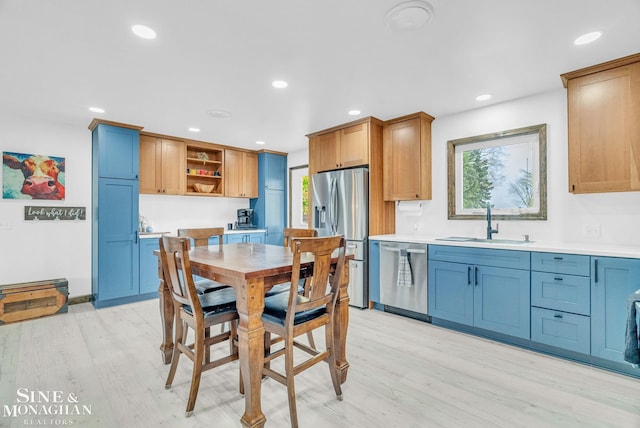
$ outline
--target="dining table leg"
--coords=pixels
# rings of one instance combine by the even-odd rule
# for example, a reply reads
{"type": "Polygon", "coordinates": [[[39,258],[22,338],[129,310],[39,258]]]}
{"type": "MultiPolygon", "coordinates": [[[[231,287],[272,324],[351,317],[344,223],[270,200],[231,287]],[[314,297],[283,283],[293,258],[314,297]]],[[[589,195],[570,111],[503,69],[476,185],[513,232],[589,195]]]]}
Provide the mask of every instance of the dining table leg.
{"type": "Polygon", "coordinates": [[[161,353],[164,364],[171,364],[172,356],[174,346],[173,342],[174,322],[174,307],[171,293],[165,280],[161,263],[160,258],[158,258],[159,262],[158,270],[159,282],[159,287],[158,291],[159,297],[159,306],[161,319],[162,333],[163,340],[160,346],[161,353]]]}
{"type": "Polygon", "coordinates": [[[346,356],[346,341],[349,318],[349,298],[348,294],[349,276],[349,268],[342,270],[339,293],[334,312],[334,324],[337,328],[334,329],[336,363],[338,374],[338,378],[341,384],[345,383],[349,366],[346,356]]]}
{"type": "Polygon", "coordinates": [[[266,420],[261,408],[261,388],[262,370],[264,362],[264,335],[265,331],[262,319],[262,314],[264,306],[264,278],[252,279],[241,285],[242,290],[236,290],[237,300],[237,309],[239,316],[238,337],[239,359],[245,395],[245,412],[241,418],[241,422],[244,427],[257,428],[264,427],[266,420]]]}

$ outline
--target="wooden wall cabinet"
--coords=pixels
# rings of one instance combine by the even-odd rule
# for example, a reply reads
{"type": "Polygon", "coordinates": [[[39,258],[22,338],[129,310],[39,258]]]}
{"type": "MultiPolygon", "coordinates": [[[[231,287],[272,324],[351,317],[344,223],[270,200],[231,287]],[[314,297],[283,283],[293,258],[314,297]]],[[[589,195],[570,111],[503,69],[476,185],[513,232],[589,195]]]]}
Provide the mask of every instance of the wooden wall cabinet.
{"type": "Polygon", "coordinates": [[[184,194],[190,195],[211,196],[222,196],[224,190],[223,181],[223,166],[224,150],[211,144],[201,143],[187,143],[185,148],[186,152],[183,174],[186,174],[186,184],[184,194]],[[208,193],[198,192],[196,184],[213,185],[214,187],[213,191],[208,193]]]}
{"type": "Polygon", "coordinates": [[[383,175],[384,201],[415,200],[429,200],[432,196],[431,138],[431,123],[435,118],[422,112],[386,121],[383,128],[383,150],[384,158],[383,175]]]}
{"type": "Polygon", "coordinates": [[[569,193],[596,193],[640,190],[640,102],[640,53],[616,60],[561,75],[568,94],[569,193]]]}
{"type": "Polygon", "coordinates": [[[184,142],[152,135],[141,134],[140,139],[140,193],[145,194],[182,194],[184,191],[184,185],[185,177],[183,169],[185,152],[185,146],[184,142]]]}
{"type": "Polygon", "coordinates": [[[395,205],[391,202],[385,202],[383,198],[383,176],[382,121],[373,117],[367,117],[359,120],[334,127],[308,135],[309,141],[309,174],[311,178],[314,173],[358,166],[367,166],[369,170],[369,234],[374,235],[394,233],[395,229],[395,205]]]}
{"type": "Polygon", "coordinates": [[[325,131],[310,136],[309,146],[310,157],[314,157],[314,162],[315,172],[325,171],[358,166],[363,166],[369,164],[369,143],[370,139],[369,130],[369,122],[365,121],[325,131]]]}
{"type": "Polygon", "coordinates": [[[230,197],[237,197],[254,198],[258,196],[258,157],[257,153],[225,149],[224,156],[225,184],[225,196],[230,197]]]}

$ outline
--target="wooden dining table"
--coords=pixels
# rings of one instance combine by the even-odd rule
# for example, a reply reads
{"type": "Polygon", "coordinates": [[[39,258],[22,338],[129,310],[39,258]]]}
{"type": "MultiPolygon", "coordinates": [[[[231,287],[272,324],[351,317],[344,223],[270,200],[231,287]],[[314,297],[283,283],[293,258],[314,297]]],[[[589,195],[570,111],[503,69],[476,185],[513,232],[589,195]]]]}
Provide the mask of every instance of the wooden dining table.
{"type": "MultiPolygon", "coordinates": [[[[193,274],[232,286],[236,292],[237,306],[239,317],[238,337],[239,359],[244,384],[245,398],[245,411],[240,420],[244,427],[264,427],[266,420],[261,408],[261,383],[264,358],[264,335],[265,331],[262,320],[265,293],[275,285],[290,281],[292,272],[293,256],[288,247],[253,243],[236,243],[238,244],[215,245],[193,248],[189,253],[193,274]]],[[[339,293],[335,311],[335,321],[336,357],[340,382],[346,381],[349,364],[346,359],[346,339],[349,317],[347,288],[349,280],[349,270],[347,265],[342,271],[339,293]]],[[[163,334],[163,341],[160,347],[164,363],[168,365],[171,361],[173,348],[174,310],[171,293],[164,280],[161,264],[159,267],[160,284],[159,288],[160,306],[163,334]]],[[[301,268],[309,268],[312,264],[311,255],[302,255],[301,268]]],[[[338,263],[336,257],[333,262],[338,263]]]]}

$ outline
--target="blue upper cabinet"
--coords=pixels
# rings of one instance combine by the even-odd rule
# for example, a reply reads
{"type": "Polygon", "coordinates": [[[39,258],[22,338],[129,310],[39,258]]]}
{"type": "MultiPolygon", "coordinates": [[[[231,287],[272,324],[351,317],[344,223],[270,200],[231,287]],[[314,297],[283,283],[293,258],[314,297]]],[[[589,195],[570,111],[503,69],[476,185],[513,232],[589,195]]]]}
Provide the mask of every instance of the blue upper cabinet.
{"type": "Polygon", "coordinates": [[[625,332],[627,317],[627,300],[629,295],[640,288],[640,259],[632,259],[605,257],[591,257],[591,264],[592,273],[591,278],[591,355],[617,362],[624,362],[623,354],[625,345],[625,332]]]}
{"type": "Polygon", "coordinates": [[[138,179],[139,173],[139,129],[123,128],[105,124],[98,124],[93,133],[94,155],[94,168],[97,167],[97,175],[100,177],[126,179],[138,179]]]}
{"type": "Polygon", "coordinates": [[[258,228],[266,230],[265,243],[275,245],[283,245],[283,230],[286,224],[286,215],[287,209],[286,192],[287,156],[271,153],[260,153],[258,156],[258,198],[254,198],[250,200],[250,207],[254,209],[254,220],[258,228]]]}
{"type": "Polygon", "coordinates": [[[269,153],[261,153],[259,156],[259,187],[263,187],[267,189],[276,190],[285,190],[286,182],[287,164],[287,160],[286,156],[269,153]],[[261,169],[261,157],[264,170],[263,172],[261,169]],[[264,180],[264,185],[260,182],[264,180]]]}

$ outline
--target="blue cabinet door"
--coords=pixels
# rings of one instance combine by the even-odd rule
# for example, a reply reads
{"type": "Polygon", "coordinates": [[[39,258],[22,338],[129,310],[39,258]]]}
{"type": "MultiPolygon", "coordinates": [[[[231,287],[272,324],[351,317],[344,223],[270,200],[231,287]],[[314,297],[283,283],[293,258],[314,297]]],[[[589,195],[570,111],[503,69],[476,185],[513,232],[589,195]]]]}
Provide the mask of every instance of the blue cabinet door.
{"type": "Polygon", "coordinates": [[[260,244],[264,243],[264,239],[265,235],[264,233],[252,233],[247,235],[247,240],[246,242],[256,243],[260,243],[260,244]]]}
{"type": "Polygon", "coordinates": [[[265,243],[273,245],[283,245],[284,239],[283,233],[286,222],[285,210],[286,210],[285,192],[281,190],[266,189],[264,193],[265,203],[264,227],[266,230],[266,236],[265,243]]]}
{"type": "Polygon", "coordinates": [[[128,179],[138,179],[139,173],[139,131],[132,129],[118,127],[104,124],[100,124],[93,130],[94,162],[94,167],[97,167],[98,177],[128,179]]]}
{"type": "Polygon", "coordinates": [[[283,230],[286,225],[286,213],[287,209],[286,192],[286,156],[269,153],[260,153],[258,156],[258,198],[250,199],[250,207],[254,209],[255,222],[258,228],[267,230],[266,235],[264,238],[264,243],[274,245],[283,245],[283,230]]]}
{"type": "Polygon", "coordinates": [[[380,261],[380,243],[377,241],[370,241],[369,250],[369,297],[371,301],[379,303],[380,301],[380,271],[379,267],[380,261]]]}
{"type": "Polygon", "coordinates": [[[623,354],[625,343],[625,332],[627,316],[627,298],[635,291],[640,288],[640,259],[631,259],[604,257],[592,257],[591,264],[592,273],[591,280],[591,355],[617,362],[624,362],[623,354]]]}
{"type": "Polygon", "coordinates": [[[159,287],[158,266],[158,257],[154,255],[154,251],[159,250],[159,242],[158,238],[140,239],[140,283],[139,290],[140,294],[155,292],[157,292],[159,287]]]}
{"type": "Polygon", "coordinates": [[[473,271],[473,266],[465,264],[437,261],[430,261],[428,268],[428,311],[431,316],[466,325],[473,325],[474,288],[472,275],[473,271]]]}
{"type": "Polygon", "coordinates": [[[474,284],[474,308],[473,312],[474,326],[488,330],[526,339],[530,339],[530,274],[528,270],[522,270],[483,266],[474,266],[472,274],[474,284]]]}
{"type": "Polygon", "coordinates": [[[285,190],[286,180],[286,158],[285,156],[269,153],[259,154],[259,165],[260,163],[260,156],[264,156],[263,160],[264,164],[264,187],[268,189],[277,190],[285,190]]]}
{"type": "Polygon", "coordinates": [[[225,243],[229,244],[236,243],[264,243],[265,233],[263,232],[256,232],[254,233],[243,233],[225,234],[225,243]]]}
{"type": "Polygon", "coordinates": [[[97,284],[94,290],[96,294],[95,299],[101,300],[134,295],[139,293],[139,252],[138,229],[138,180],[99,179],[98,190],[98,198],[97,219],[97,237],[98,265],[97,284]]]}

